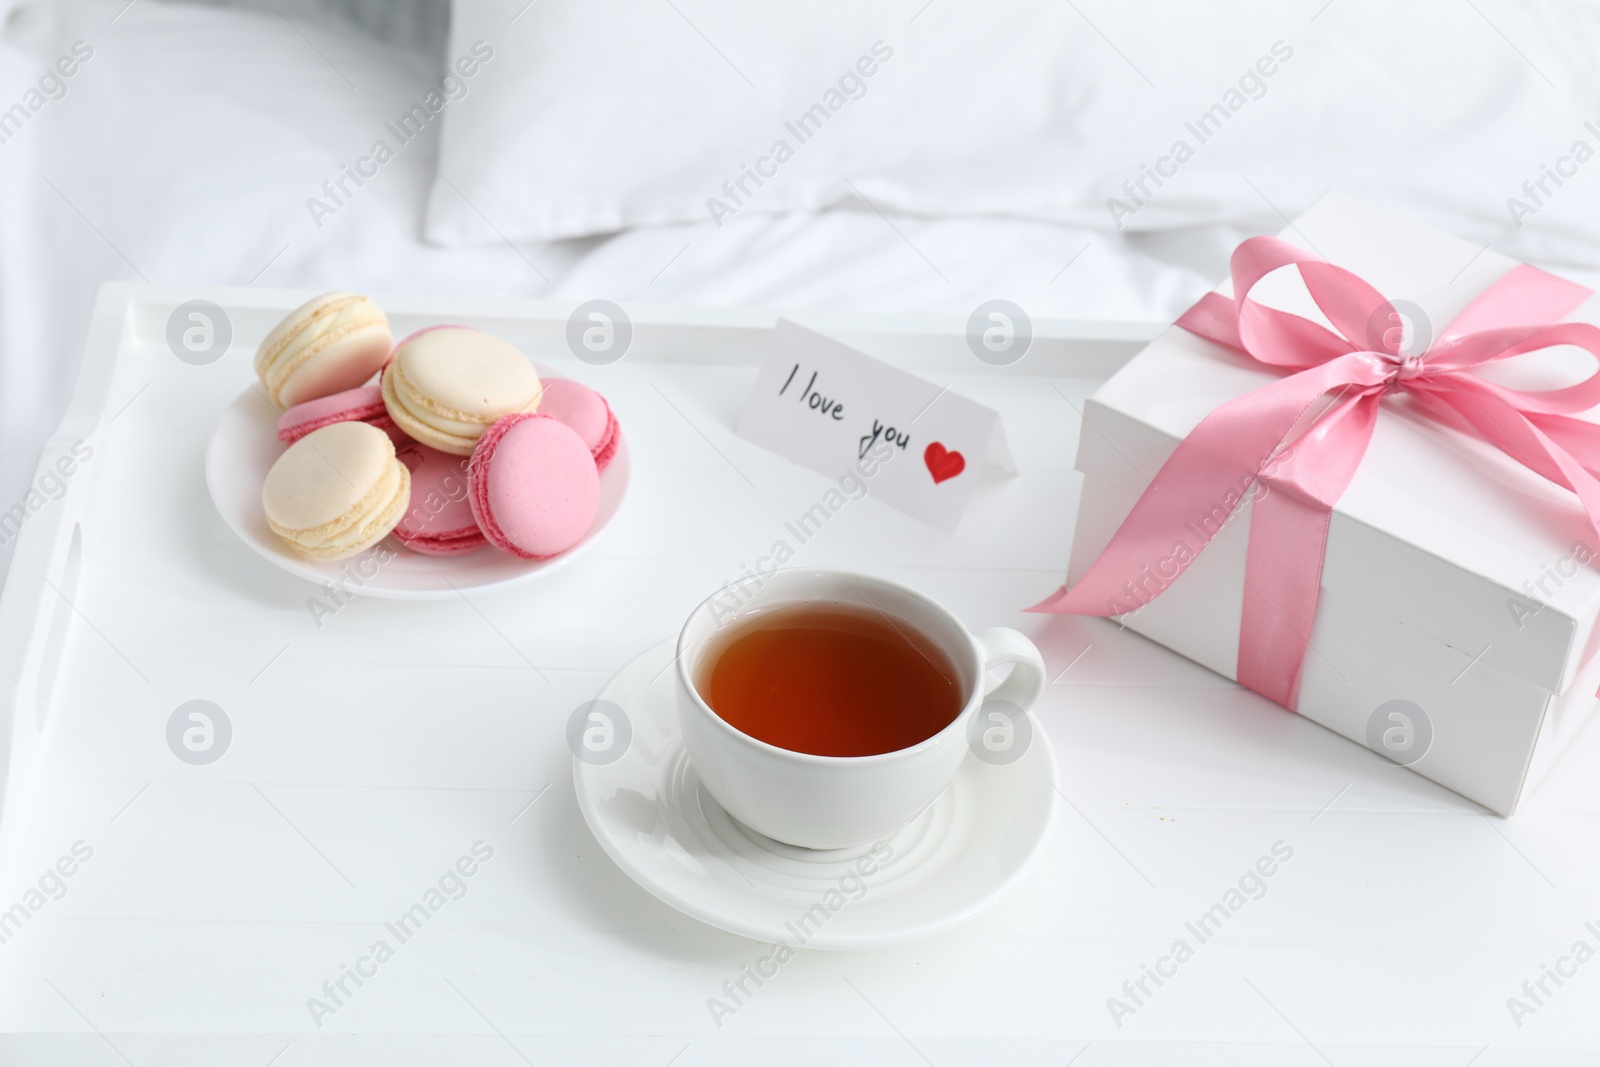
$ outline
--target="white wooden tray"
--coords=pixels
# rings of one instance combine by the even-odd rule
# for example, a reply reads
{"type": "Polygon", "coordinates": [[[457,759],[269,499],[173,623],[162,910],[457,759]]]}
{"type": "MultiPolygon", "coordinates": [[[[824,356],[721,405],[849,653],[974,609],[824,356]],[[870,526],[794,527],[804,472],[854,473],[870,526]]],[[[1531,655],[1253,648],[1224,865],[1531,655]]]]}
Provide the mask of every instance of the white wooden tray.
{"type": "Polygon", "coordinates": [[[0,841],[0,1063],[486,1063],[955,1063],[1566,1064],[1600,1043],[1600,961],[1584,965],[1516,1027],[1506,1003],[1590,932],[1600,894],[1600,736],[1589,730],[1514,822],[1487,819],[1459,798],[1104,621],[1030,616],[1019,610],[1058,585],[1065,565],[1079,480],[1071,468],[1082,397],[1155,331],[1149,324],[1036,323],[1033,350],[1014,367],[988,367],[968,351],[961,321],[797,317],[1001,410],[1021,475],[987,474],[959,531],[943,535],[870,500],[851,503],[797,551],[796,562],[878,570],[944,599],[970,626],[1017,625],[1040,643],[1055,680],[1038,712],[1058,756],[1063,804],[1050,847],[1005,905],[957,932],[919,944],[867,953],[801,954],[718,1022],[707,1007],[768,950],[681,916],[634,885],[595,845],[571,795],[566,720],[620,664],[673,631],[689,608],[771,547],[828,483],[732,435],[772,314],[631,307],[633,346],[619,363],[587,367],[565,350],[566,304],[379,297],[401,332],[440,320],[487,328],[603,391],[627,428],[636,463],[627,507],[586,557],[528,588],[437,603],[355,600],[318,625],[306,603],[319,589],[260,560],[223,525],[206,497],[201,460],[213,422],[247,382],[257,339],[307,293],[115,285],[101,290],[76,399],[42,459],[50,465],[82,440],[93,453],[25,524],[0,606],[0,713],[9,745],[0,841]],[[234,341],[223,359],[200,367],[176,359],[165,338],[173,308],[199,298],[226,308],[234,341]],[[225,753],[209,764],[180,758],[168,742],[173,714],[197,699],[222,709],[231,730],[225,753]],[[1203,944],[1188,930],[1276,845],[1293,856],[1203,944]],[[481,842],[472,876],[403,942],[390,928],[481,842]],[[1180,966],[1162,962],[1182,938],[1195,950],[1180,966]],[[369,947],[383,938],[395,951],[377,964],[369,947]],[[1144,965],[1176,970],[1155,986],[1144,965]]]}

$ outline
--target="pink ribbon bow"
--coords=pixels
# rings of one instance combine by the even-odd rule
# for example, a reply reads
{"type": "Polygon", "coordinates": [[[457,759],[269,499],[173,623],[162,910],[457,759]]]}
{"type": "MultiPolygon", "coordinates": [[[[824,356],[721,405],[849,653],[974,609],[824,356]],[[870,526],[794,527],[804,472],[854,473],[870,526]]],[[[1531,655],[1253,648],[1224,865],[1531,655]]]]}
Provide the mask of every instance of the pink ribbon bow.
{"type": "Polygon", "coordinates": [[[1527,265],[1517,266],[1483,293],[1419,356],[1402,356],[1400,329],[1374,332],[1372,324],[1401,322],[1392,304],[1358,276],[1277,238],[1257,237],[1242,242],[1230,259],[1234,298],[1209,293],[1177,321],[1185,330],[1292,374],[1216,408],[1178,445],[1083,579],[1028,610],[1100,616],[1122,615],[1153,599],[1193,561],[1238,501],[1261,481],[1270,491],[1256,493],[1252,506],[1236,677],[1241,684],[1291,709],[1296,707],[1303,663],[1316,610],[1331,513],[1367,450],[1383,397],[1396,392],[1439,421],[1485,440],[1545,478],[1576,493],[1591,522],[1600,531],[1600,426],[1571,416],[1600,404],[1600,370],[1573,386],[1525,392],[1494,384],[1470,371],[1481,364],[1559,345],[1582,347],[1600,360],[1600,327],[1559,321],[1590,296],[1590,290],[1527,265]],[[1304,317],[1265,306],[1250,297],[1255,285],[1270,272],[1293,265],[1334,332],[1304,317]]]}

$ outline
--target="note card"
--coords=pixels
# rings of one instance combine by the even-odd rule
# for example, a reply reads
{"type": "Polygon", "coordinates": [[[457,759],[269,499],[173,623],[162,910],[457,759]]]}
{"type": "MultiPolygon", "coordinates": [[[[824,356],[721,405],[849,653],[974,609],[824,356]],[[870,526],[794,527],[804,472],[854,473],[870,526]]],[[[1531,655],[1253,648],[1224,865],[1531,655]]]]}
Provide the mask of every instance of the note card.
{"type": "Polygon", "coordinates": [[[1014,470],[998,413],[933,382],[869,356],[838,341],[781,319],[738,427],[738,435],[833,479],[854,471],[866,484],[870,495],[943,530],[956,528],[987,461],[1014,470]]]}

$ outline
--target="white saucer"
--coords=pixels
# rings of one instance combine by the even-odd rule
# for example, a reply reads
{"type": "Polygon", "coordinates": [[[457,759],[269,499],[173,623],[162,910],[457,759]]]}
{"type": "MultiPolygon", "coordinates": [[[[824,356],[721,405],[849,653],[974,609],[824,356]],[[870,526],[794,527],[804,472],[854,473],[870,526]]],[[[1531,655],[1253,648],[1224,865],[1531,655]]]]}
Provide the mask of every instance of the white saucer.
{"type": "Polygon", "coordinates": [[[597,698],[617,707],[585,705],[576,716],[605,729],[587,710],[625,716],[625,724],[612,724],[618,756],[574,757],[574,782],[580,809],[602,847],[629,876],[662,901],[709,925],[764,942],[823,949],[861,949],[896,944],[942,932],[990,907],[1018,880],[1047,837],[1054,816],[1054,760],[1044,733],[1035,720],[1026,752],[1009,765],[993,766],[969,754],[953,784],[917,819],[884,841],[891,856],[879,866],[872,857],[873,846],[817,852],[772,841],[732,820],[701,786],[681,741],[675,706],[673,661],[675,640],[667,640],[639,656],[610,679],[597,698]],[[876,869],[864,877],[865,891],[857,891],[857,864],[876,869]]]}
{"type": "MultiPolygon", "coordinates": [[[[267,526],[261,504],[261,490],[270,467],[287,447],[276,438],[279,413],[256,387],[247,388],[223,413],[209,441],[206,458],[206,481],[213,502],[227,525],[250,547],[277,566],[316,583],[341,580],[346,568],[366,559],[366,553],[351,559],[328,562],[311,560],[293,553],[267,526]]],[[[631,465],[627,441],[619,438],[617,450],[601,476],[599,506],[592,526],[579,545],[550,560],[525,560],[489,546],[468,554],[440,557],[411,552],[392,537],[383,542],[395,555],[380,566],[368,563],[360,573],[364,584],[347,581],[340,588],[365,595],[394,599],[442,599],[468,592],[498,589],[533,580],[571,561],[588,547],[619,511],[628,486],[631,465]]],[[[540,376],[549,381],[559,376],[538,365],[540,376]]]]}

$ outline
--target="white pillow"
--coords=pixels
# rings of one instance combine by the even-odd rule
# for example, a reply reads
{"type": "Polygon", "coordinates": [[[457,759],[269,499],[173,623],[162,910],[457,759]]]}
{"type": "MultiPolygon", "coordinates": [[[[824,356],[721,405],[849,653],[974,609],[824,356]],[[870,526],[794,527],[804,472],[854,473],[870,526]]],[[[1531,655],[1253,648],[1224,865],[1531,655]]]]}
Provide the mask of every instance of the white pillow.
{"type": "MultiPolygon", "coordinates": [[[[1076,107],[1073,75],[1099,43],[1070,7],[1047,8],[1014,0],[936,0],[912,22],[917,6],[884,0],[820,0],[740,4],[703,0],[614,0],[601,4],[535,2],[510,26],[503,0],[456,0],[452,11],[451,59],[481,39],[495,50],[466,97],[448,108],[426,230],[431,239],[447,243],[576,236],[640,225],[725,219],[728,213],[816,210],[854,195],[851,186],[886,211],[1057,213],[1072,203],[1045,174],[1067,164],[1062,142],[1041,137],[1076,107]]],[[[1138,77],[1126,68],[1109,72],[1114,81],[1138,77]]]]}
{"type": "MultiPolygon", "coordinates": [[[[1202,4],[1082,0],[1067,5],[1014,0],[765,0],[611,0],[601,3],[454,0],[450,59],[491,48],[465,96],[448,105],[426,236],[444,244],[571,237],[644,225],[726,220],[732,214],[819,210],[843,202],[892,215],[1006,214],[1121,230],[1169,228],[1226,220],[1275,227],[1331,186],[1400,207],[1420,202],[1457,229],[1509,225],[1506,201],[1543,160],[1578,137],[1591,106],[1587,57],[1600,48],[1596,10],[1555,0],[1513,5],[1340,0],[1318,11],[1296,11],[1270,0],[1202,4]]],[[[1584,217],[1571,192],[1539,224],[1584,217]]]]}

